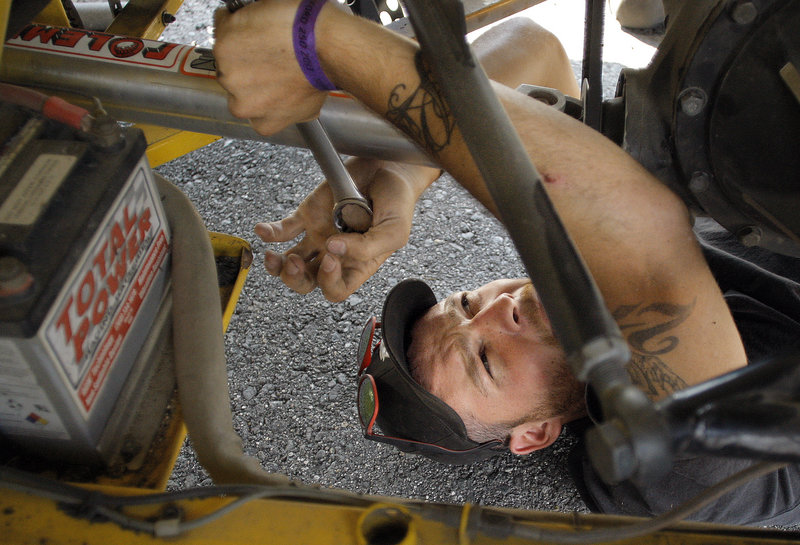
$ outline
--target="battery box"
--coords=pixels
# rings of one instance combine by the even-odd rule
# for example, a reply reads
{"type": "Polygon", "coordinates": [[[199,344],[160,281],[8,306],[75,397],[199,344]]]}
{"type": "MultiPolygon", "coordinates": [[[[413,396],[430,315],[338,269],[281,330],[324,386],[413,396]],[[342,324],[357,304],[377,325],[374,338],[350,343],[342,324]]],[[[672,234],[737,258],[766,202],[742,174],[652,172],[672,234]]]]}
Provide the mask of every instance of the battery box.
{"type": "Polygon", "coordinates": [[[104,451],[101,440],[112,412],[126,412],[117,400],[163,306],[168,287],[170,233],[152,173],[145,156],[146,141],[138,129],[122,127],[118,145],[101,147],[81,133],[17,107],[0,102],[0,344],[0,432],[5,440],[33,452],[60,459],[101,464],[112,454],[104,451]]]}

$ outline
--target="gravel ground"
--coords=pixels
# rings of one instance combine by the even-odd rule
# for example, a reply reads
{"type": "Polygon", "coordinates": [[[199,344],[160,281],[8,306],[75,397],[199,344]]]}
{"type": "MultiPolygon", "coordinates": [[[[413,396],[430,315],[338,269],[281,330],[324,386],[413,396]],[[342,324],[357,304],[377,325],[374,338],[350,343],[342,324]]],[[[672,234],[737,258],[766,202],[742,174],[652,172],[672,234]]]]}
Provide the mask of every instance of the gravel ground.
{"type": "MultiPolygon", "coordinates": [[[[486,462],[465,466],[446,466],[362,439],[355,409],[355,349],[361,326],[370,315],[379,314],[385,293],[399,280],[411,276],[424,277],[440,297],[459,289],[476,287],[495,278],[525,274],[506,231],[456,184],[445,176],[420,199],[409,244],[389,259],[381,270],[344,303],[331,304],[318,291],[306,296],[296,295],[267,274],[260,264],[265,246],[251,232],[255,222],[278,219],[292,211],[308,192],[323,179],[309,151],[261,143],[223,139],[156,169],[179,186],[197,206],[209,229],[239,236],[251,242],[256,259],[226,336],[229,383],[235,428],[243,438],[246,452],[257,457],[268,471],[281,473],[305,483],[366,493],[459,503],[464,502],[566,512],[587,511],[570,480],[563,461],[576,438],[564,436],[552,447],[525,457],[503,455],[486,462]]],[[[219,3],[214,0],[187,0],[163,40],[210,45],[212,13],[219,3]]],[[[171,490],[212,483],[198,463],[188,441],[181,453],[169,484],[171,490]]],[[[606,89],[613,89],[619,65],[608,65],[606,89]]],[[[581,2],[568,4],[581,10],[570,15],[582,18],[581,2]]]]}

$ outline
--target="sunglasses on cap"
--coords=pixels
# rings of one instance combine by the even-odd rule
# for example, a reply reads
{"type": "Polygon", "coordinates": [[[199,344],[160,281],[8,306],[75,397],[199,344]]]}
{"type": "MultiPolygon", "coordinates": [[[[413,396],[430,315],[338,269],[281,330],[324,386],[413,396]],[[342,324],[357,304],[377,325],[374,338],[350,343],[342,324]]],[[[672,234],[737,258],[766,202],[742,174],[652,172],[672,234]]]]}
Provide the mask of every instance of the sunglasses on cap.
{"type": "Polygon", "coordinates": [[[387,381],[385,372],[378,381],[369,371],[374,358],[391,360],[392,364],[397,365],[387,351],[382,349],[380,340],[375,344],[375,331],[382,326],[375,316],[368,319],[362,330],[358,346],[357,360],[359,364],[358,377],[357,405],[360,424],[365,438],[374,441],[392,445],[405,452],[415,452],[448,463],[467,463],[485,458],[495,453],[500,441],[491,441],[487,443],[474,443],[464,450],[451,449],[430,442],[420,441],[379,433],[376,428],[381,408],[378,383],[387,381]]]}

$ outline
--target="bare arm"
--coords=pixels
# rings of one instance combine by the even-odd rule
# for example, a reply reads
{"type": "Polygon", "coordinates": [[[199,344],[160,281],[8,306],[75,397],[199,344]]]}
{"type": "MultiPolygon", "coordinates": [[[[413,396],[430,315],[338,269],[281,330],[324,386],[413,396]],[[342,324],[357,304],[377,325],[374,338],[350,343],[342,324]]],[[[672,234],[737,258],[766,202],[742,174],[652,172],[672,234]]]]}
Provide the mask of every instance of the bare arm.
{"type": "MultiPolygon", "coordinates": [[[[338,233],[331,219],[332,196],[326,181],[308,195],[295,211],[280,220],[256,224],[255,232],[266,243],[287,242],[299,237],[300,241],[282,253],[266,248],[264,261],[267,271],[298,293],[307,293],[318,287],[331,302],[345,299],[373,274],[392,253],[406,243],[410,233],[415,203],[420,195],[440,174],[440,169],[368,159],[352,158],[347,165],[360,190],[372,201],[374,215],[372,228],[366,233],[338,233]]],[[[525,83],[555,87],[567,94],[575,95],[579,92],[572,68],[561,43],[555,36],[528,18],[515,16],[483,33],[472,44],[476,56],[490,78],[512,87],[525,83]],[[525,51],[537,51],[536,56],[526,55],[525,51]]]]}
{"type": "MultiPolygon", "coordinates": [[[[549,196],[588,265],[610,307],[662,305],[691,306],[691,311],[674,330],[683,342],[659,359],[689,385],[745,363],[744,351],[733,321],[693,236],[687,212],[680,200],[612,142],[576,121],[499,84],[494,86],[536,167],[543,176],[549,196]]],[[[317,51],[327,77],[376,112],[386,117],[418,143],[494,214],[494,205],[448,109],[419,56],[416,43],[329,6],[323,10],[317,23],[317,51]]],[[[233,85],[234,93],[230,103],[234,114],[250,118],[257,130],[267,133],[281,129],[283,120],[266,114],[281,102],[268,103],[261,87],[257,99],[233,85]]],[[[273,17],[275,9],[292,9],[284,3],[274,7],[264,0],[253,6],[273,17]]],[[[660,318],[652,313],[640,316],[647,325],[655,325],[660,318]]],[[[303,82],[302,74],[293,81],[298,85],[303,82]]]]}

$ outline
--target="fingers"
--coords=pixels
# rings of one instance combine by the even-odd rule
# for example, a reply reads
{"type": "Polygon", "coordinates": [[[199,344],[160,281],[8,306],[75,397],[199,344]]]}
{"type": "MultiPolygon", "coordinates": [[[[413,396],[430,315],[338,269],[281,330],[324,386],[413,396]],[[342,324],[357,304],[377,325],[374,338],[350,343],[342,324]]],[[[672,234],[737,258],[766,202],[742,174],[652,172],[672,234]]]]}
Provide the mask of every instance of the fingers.
{"type": "Polygon", "coordinates": [[[319,265],[319,256],[314,256],[311,260],[305,261],[299,254],[280,254],[270,251],[266,251],[264,261],[267,272],[272,276],[279,277],[284,284],[295,292],[302,294],[306,294],[314,290],[317,286],[316,276],[319,265]]]}
{"type": "MultiPolygon", "coordinates": [[[[343,301],[363,284],[391,254],[405,244],[409,236],[415,201],[418,195],[414,172],[380,169],[382,163],[349,161],[348,166],[359,180],[366,176],[375,214],[372,227],[364,234],[353,233],[341,234],[336,232],[329,213],[333,199],[329,186],[323,183],[307,197],[294,213],[280,221],[260,223],[255,228],[257,235],[266,243],[285,242],[302,235],[302,240],[292,248],[282,254],[270,251],[265,252],[265,266],[269,274],[280,278],[291,289],[300,293],[308,293],[318,286],[329,301],[343,301]]],[[[435,175],[439,170],[431,169],[435,175]]]]}
{"type": "Polygon", "coordinates": [[[374,263],[374,268],[370,268],[369,264],[357,263],[349,267],[343,267],[341,258],[329,253],[322,258],[317,276],[317,283],[324,296],[331,302],[341,302],[354,293],[377,269],[379,263],[374,263]]]}
{"type": "Polygon", "coordinates": [[[284,260],[284,256],[281,254],[272,251],[266,250],[264,259],[265,267],[268,273],[273,276],[280,276],[281,272],[283,268],[284,260]]]}
{"type": "MultiPolygon", "coordinates": [[[[268,243],[283,242],[291,240],[303,232],[303,225],[301,220],[293,214],[282,220],[271,222],[264,222],[256,224],[254,231],[261,240],[268,243]]],[[[299,282],[292,280],[298,276],[298,266],[292,261],[291,273],[288,272],[287,259],[289,254],[298,250],[298,246],[296,246],[284,254],[266,250],[264,260],[266,271],[273,276],[287,276],[291,281],[290,288],[299,282]]],[[[298,259],[302,262],[303,258],[298,256],[298,259]]]]}
{"type": "Polygon", "coordinates": [[[386,237],[369,232],[365,235],[353,234],[331,237],[326,246],[327,253],[322,257],[316,279],[319,287],[327,299],[333,302],[343,301],[353,293],[368,279],[372,276],[397,247],[391,242],[387,242],[386,237]],[[391,248],[388,252],[378,250],[387,246],[391,248]]]}
{"type": "Polygon", "coordinates": [[[346,257],[346,245],[341,241],[333,240],[330,246],[335,252],[328,251],[322,254],[314,253],[310,254],[304,259],[300,245],[282,254],[266,249],[264,260],[266,270],[271,275],[279,278],[287,287],[300,294],[307,294],[319,286],[325,297],[332,302],[339,302],[344,300],[363,284],[375,271],[383,260],[378,261],[371,259],[365,262],[355,261],[346,257]],[[348,265],[343,271],[342,260],[347,260],[348,265]]]}
{"type": "MultiPolygon", "coordinates": [[[[394,222],[388,221],[376,226],[364,234],[351,233],[332,236],[327,241],[323,249],[309,244],[304,240],[283,254],[267,250],[264,259],[266,269],[269,274],[280,278],[286,286],[298,293],[306,294],[319,287],[327,299],[333,302],[343,301],[353,293],[369,278],[373,275],[388,256],[403,245],[408,235],[406,230],[398,229],[394,222]]],[[[263,241],[270,242],[294,238],[298,228],[295,221],[287,218],[278,222],[257,224],[256,231],[263,241]],[[275,229],[280,224],[282,231],[275,229]]]]}
{"type": "Polygon", "coordinates": [[[325,297],[332,302],[342,301],[358,289],[367,279],[371,277],[391,254],[405,244],[410,232],[410,225],[403,215],[389,215],[378,222],[364,234],[352,233],[335,235],[328,238],[325,245],[326,254],[322,257],[316,280],[325,297]]]}
{"type": "Polygon", "coordinates": [[[264,222],[256,224],[254,229],[256,234],[265,242],[285,242],[293,239],[305,231],[305,226],[301,218],[294,214],[283,219],[273,222],[264,222]]]}
{"type": "Polygon", "coordinates": [[[326,299],[332,302],[339,302],[345,299],[357,289],[366,278],[351,288],[345,281],[342,275],[341,262],[338,258],[329,253],[322,258],[317,277],[318,284],[326,299]]]}
{"type": "Polygon", "coordinates": [[[318,266],[316,259],[309,262],[304,261],[298,254],[289,254],[286,258],[284,266],[280,276],[281,280],[291,289],[296,292],[301,294],[305,294],[309,293],[315,289],[317,285],[316,278],[316,273],[318,266]]]}
{"type": "Polygon", "coordinates": [[[343,275],[342,268],[342,257],[329,252],[322,255],[315,255],[309,260],[304,260],[299,254],[287,252],[283,254],[267,250],[264,258],[265,268],[270,275],[277,277],[289,288],[300,294],[307,294],[319,286],[325,297],[332,302],[339,302],[344,300],[366,281],[377,269],[377,265],[371,268],[360,262],[352,263],[343,275]]]}

